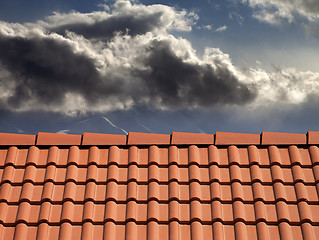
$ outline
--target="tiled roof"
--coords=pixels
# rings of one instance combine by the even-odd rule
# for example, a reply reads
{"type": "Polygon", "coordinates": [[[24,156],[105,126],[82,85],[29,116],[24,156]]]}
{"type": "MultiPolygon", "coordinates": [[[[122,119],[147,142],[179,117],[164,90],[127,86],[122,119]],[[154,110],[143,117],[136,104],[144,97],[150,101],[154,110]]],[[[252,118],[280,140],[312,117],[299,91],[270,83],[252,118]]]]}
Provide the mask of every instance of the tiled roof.
{"type": "Polygon", "coordinates": [[[127,136],[117,135],[86,133],[79,135],[70,135],[46,133],[39,133],[38,136],[0,133],[0,239],[67,239],[117,239],[157,240],[174,239],[191,240],[232,239],[319,239],[319,147],[319,133],[295,134],[274,133],[250,134],[229,133],[203,134],[179,133],[173,132],[172,135],[139,133],[131,133],[127,136]]]}

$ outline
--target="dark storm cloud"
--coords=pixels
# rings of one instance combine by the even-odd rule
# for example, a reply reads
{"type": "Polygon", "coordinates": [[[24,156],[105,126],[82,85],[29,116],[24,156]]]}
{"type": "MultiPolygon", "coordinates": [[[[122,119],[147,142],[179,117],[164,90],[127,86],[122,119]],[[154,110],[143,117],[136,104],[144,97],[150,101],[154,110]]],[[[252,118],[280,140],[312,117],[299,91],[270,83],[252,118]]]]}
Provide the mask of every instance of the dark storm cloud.
{"type": "Polygon", "coordinates": [[[144,64],[148,66],[150,70],[146,71],[144,78],[145,83],[150,93],[150,97],[159,99],[164,105],[172,108],[180,106],[192,106],[209,107],[220,103],[225,104],[244,104],[250,102],[256,97],[256,93],[245,84],[240,82],[234,74],[232,74],[225,64],[216,62],[216,70],[209,64],[202,65],[185,62],[174,53],[167,41],[154,41],[149,48],[150,54],[144,61],[144,64]]]}
{"type": "Polygon", "coordinates": [[[74,53],[68,44],[52,39],[40,39],[34,38],[26,39],[18,37],[14,38],[0,37],[0,64],[12,73],[15,86],[12,96],[7,99],[7,103],[10,108],[20,107],[31,100],[36,100],[39,104],[57,106],[65,101],[65,94],[70,93],[80,94],[89,104],[94,104],[103,99],[108,100],[111,96],[120,100],[130,98],[134,101],[134,105],[145,104],[144,99],[149,99],[146,104],[156,107],[164,107],[170,109],[196,107],[209,107],[220,103],[225,104],[244,104],[254,99],[255,93],[249,90],[245,84],[239,82],[233,74],[221,64],[215,71],[210,65],[200,66],[196,64],[186,63],[173,52],[168,41],[154,41],[148,49],[149,56],[141,59],[143,65],[150,70],[144,71],[130,68],[129,73],[138,80],[138,86],[132,85],[131,81],[114,79],[110,76],[102,76],[97,70],[92,59],[86,56],[74,53]]]}
{"type": "MultiPolygon", "coordinates": [[[[5,84],[0,84],[0,109],[15,111],[47,111],[71,114],[79,112],[99,112],[145,106],[150,108],[171,110],[184,109],[210,109],[215,106],[232,105],[243,105],[254,102],[262,102],[260,95],[266,99],[274,97],[278,99],[275,93],[265,94],[259,90],[277,92],[282,89],[288,89],[284,85],[279,88],[270,84],[271,78],[264,70],[255,70],[247,74],[233,65],[228,55],[223,53],[218,49],[206,49],[204,56],[198,56],[188,40],[171,35],[168,30],[186,30],[192,27],[194,15],[163,5],[150,5],[132,4],[126,1],[118,1],[115,12],[96,12],[85,14],[74,12],[63,14],[56,14],[47,18],[47,22],[40,22],[25,24],[15,24],[0,22],[0,82],[5,84]],[[64,34],[67,30],[76,34],[64,34]]],[[[277,73],[273,82],[283,77],[283,73],[277,73]]],[[[294,85],[290,78],[282,78],[294,85]]],[[[300,80],[305,75],[300,75],[300,80]]]]}
{"type": "Polygon", "coordinates": [[[18,107],[24,104],[29,100],[34,99],[40,104],[57,105],[63,103],[66,93],[76,93],[81,95],[89,102],[94,103],[98,97],[102,95],[107,96],[119,94],[118,88],[114,87],[111,81],[103,81],[96,69],[93,61],[86,56],[72,53],[73,52],[68,44],[51,39],[45,39],[33,38],[27,39],[18,37],[14,38],[0,37],[0,61],[1,65],[11,72],[14,78],[10,80],[15,82],[15,88],[13,93],[8,100],[8,104],[12,107],[18,107]]]}
{"type": "Polygon", "coordinates": [[[118,15],[109,17],[101,21],[96,21],[95,23],[91,23],[83,22],[79,23],[67,24],[55,27],[49,30],[64,35],[68,31],[74,32],[87,38],[99,38],[108,39],[114,36],[115,32],[126,32],[133,36],[150,32],[157,28],[162,27],[162,22],[158,20],[163,16],[163,12],[156,12],[138,16],[132,15],[124,16],[118,15]]]}

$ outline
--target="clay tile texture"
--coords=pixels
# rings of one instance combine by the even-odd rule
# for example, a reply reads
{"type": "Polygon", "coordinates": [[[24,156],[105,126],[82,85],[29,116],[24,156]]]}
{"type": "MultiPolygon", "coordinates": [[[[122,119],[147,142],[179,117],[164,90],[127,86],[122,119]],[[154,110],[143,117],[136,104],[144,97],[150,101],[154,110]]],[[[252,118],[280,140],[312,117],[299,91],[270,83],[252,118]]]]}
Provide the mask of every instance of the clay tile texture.
{"type": "Polygon", "coordinates": [[[0,145],[34,145],[35,143],[36,136],[34,135],[15,134],[5,133],[0,133],[0,145]]]}
{"type": "Polygon", "coordinates": [[[90,133],[85,133],[83,134],[82,145],[126,145],[127,141],[127,136],[125,135],[118,135],[108,134],[90,133]]]}
{"type": "Polygon", "coordinates": [[[82,136],[80,135],[61,134],[55,133],[49,133],[39,132],[38,135],[36,145],[80,145],[82,136]]]}
{"type": "Polygon", "coordinates": [[[207,134],[183,133],[174,132],[170,135],[141,133],[129,133],[129,136],[92,133],[73,135],[42,133],[37,135],[0,134],[0,240],[15,239],[35,239],[44,240],[59,239],[150,240],[211,240],[222,239],[226,240],[293,239],[319,239],[319,152],[317,131],[305,134],[268,133],[256,134],[225,133],[207,134]]]}
{"type": "Polygon", "coordinates": [[[286,133],[281,133],[267,132],[263,132],[262,135],[262,145],[280,145],[299,144],[306,144],[307,142],[307,138],[306,134],[302,134],[286,133]]]}
{"type": "Polygon", "coordinates": [[[214,135],[212,134],[206,134],[192,133],[176,132],[172,132],[172,136],[171,143],[173,145],[192,144],[214,144],[214,135]]]}
{"type": "Polygon", "coordinates": [[[129,132],[128,137],[128,145],[160,145],[164,144],[165,145],[170,144],[170,135],[162,134],[141,133],[134,132],[129,132]]]}
{"type": "Polygon", "coordinates": [[[308,136],[307,134],[308,138],[308,144],[319,144],[319,132],[309,131],[308,132],[308,136]]]}
{"type": "Polygon", "coordinates": [[[217,132],[216,131],[215,140],[215,144],[218,145],[259,145],[260,143],[260,135],[258,134],[253,134],[237,133],[217,132]]]}

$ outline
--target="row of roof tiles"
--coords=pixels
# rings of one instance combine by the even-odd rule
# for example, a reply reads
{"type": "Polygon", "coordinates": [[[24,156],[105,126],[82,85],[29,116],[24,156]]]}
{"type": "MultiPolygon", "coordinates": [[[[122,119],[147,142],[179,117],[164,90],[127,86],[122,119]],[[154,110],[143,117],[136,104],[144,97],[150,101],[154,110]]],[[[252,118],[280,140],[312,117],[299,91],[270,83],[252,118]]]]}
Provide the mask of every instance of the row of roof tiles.
{"type": "Polygon", "coordinates": [[[16,185],[28,182],[39,184],[50,181],[58,184],[62,184],[68,182],[75,182],[79,184],[84,184],[90,181],[93,181],[99,184],[115,181],[122,184],[135,181],[141,184],[146,184],[152,182],[157,182],[161,184],[166,184],[173,181],[183,184],[188,184],[192,182],[197,182],[203,184],[209,184],[213,182],[219,182],[222,184],[229,184],[235,182],[239,182],[243,184],[258,182],[262,183],[266,185],[275,182],[282,182],[289,185],[300,182],[306,184],[319,184],[319,166],[317,165],[312,168],[303,168],[298,165],[293,166],[292,169],[288,168],[283,168],[275,164],[269,168],[261,168],[257,165],[253,165],[249,167],[240,167],[236,164],[229,167],[220,167],[212,164],[209,168],[205,167],[201,168],[196,165],[191,165],[187,168],[174,165],[167,167],[159,167],[155,164],[148,167],[138,168],[135,164],[128,167],[119,167],[114,164],[107,167],[98,167],[94,165],[78,168],[76,165],[72,164],[67,167],[57,167],[54,165],[38,168],[31,164],[25,168],[16,168],[10,165],[0,169],[0,176],[1,182],[9,182],[16,185]]]}
{"type": "Polygon", "coordinates": [[[315,239],[319,234],[319,226],[314,226],[307,222],[302,223],[301,226],[290,225],[285,221],[275,225],[268,225],[264,222],[258,222],[257,224],[249,225],[242,222],[237,222],[234,224],[224,224],[218,221],[211,224],[206,225],[194,220],[191,224],[181,224],[174,220],[168,224],[160,224],[153,220],[147,224],[137,224],[133,220],[124,224],[117,225],[113,222],[107,222],[104,224],[94,224],[90,221],[80,225],[72,225],[68,221],[56,226],[43,222],[35,226],[28,226],[24,223],[20,223],[16,226],[6,227],[0,224],[0,240],[12,239],[19,240],[32,240],[36,239],[39,240],[46,239],[55,240],[59,239],[64,240],[76,239],[91,240],[100,239],[109,240],[107,239],[122,240],[126,239],[135,240],[144,240],[148,239],[157,240],[180,239],[186,240],[197,239],[195,240],[219,239],[223,239],[227,240],[232,239],[246,240],[269,239],[285,239],[289,240],[315,239]]]}
{"type": "Polygon", "coordinates": [[[150,221],[156,221],[162,223],[168,223],[172,221],[177,221],[184,224],[196,221],[206,224],[212,223],[216,221],[220,221],[228,224],[240,221],[248,224],[252,224],[261,221],[267,222],[269,224],[275,224],[283,221],[298,224],[305,222],[309,222],[315,225],[319,225],[319,206],[316,204],[311,205],[305,202],[300,202],[297,204],[288,204],[283,201],[279,201],[274,204],[266,204],[259,200],[253,204],[246,204],[240,201],[235,201],[231,204],[227,204],[215,201],[210,204],[204,204],[195,200],[187,204],[180,203],[176,201],[172,201],[168,204],[162,204],[153,200],[146,203],[138,203],[134,201],[130,201],[124,204],[113,201],[108,201],[103,204],[97,204],[91,201],[79,204],[74,203],[71,201],[66,201],[62,204],[53,204],[46,201],[41,204],[34,205],[27,202],[22,202],[18,205],[10,205],[4,202],[0,202],[0,223],[7,225],[17,224],[20,222],[24,222],[30,225],[35,225],[45,221],[51,224],[56,224],[66,222],[77,224],[90,221],[96,224],[101,224],[107,221],[113,221],[120,224],[130,221],[134,221],[138,223],[146,223],[150,221]]]}
{"type": "MultiPolygon", "coordinates": [[[[266,148],[258,148],[253,145],[242,148],[235,146],[229,146],[220,148],[211,144],[207,147],[200,147],[192,145],[187,147],[183,147],[171,146],[167,147],[149,146],[148,148],[133,146],[126,148],[120,148],[116,145],[109,148],[100,148],[92,145],[89,149],[76,146],[66,147],[68,148],[54,146],[44,149],[37,146],[31,146],[28,148],[19,148],[15,146],[4,149],[0,149],[0,169],[9,166],[14,166],[18,168],[24,168],[30,165],[36,166],[40,169],[50,165],[54,165],[58,167],[65,167],[71,165],[75,165],[79,167],[87,167],[90,165],[95,165],[99,167],[106,167],[111,165],[115,165],[126,168],[132,165],[137,165],[142,172],[145,167],[152,165],[156,165],[160,167],[167,167],[173,165],[181,166],[181,172],[185,166],[196,165],[202,167],[208,167],[214,165],[221,167],[228,167],[232,165],[237,165],[243,167],[248,167],[256,165],[262,168],[278,165],[284,168],[290,168],[295,169],[297,176],[298,167],[294,166],[300,166],[303,168],[313,168],[313,171],[319,173],[319,150],[318,146],[311,146],[307,148],[294,146],[280,148],[276,146],[269,146],[266,148]]],[[[174,171],[174,167],[170,167],[171,175],[174,171]]]]}
{"type": "Polygon", "coordinates": [[[319,132],[310,131],[306,134],[284,133],[262,132],[262,134],[229,133],[223,132],[216,132],[216,134],[205,134],[193,133],[173,132],[171,135],[163,134],[141,133],[131,132],[127,135],[99,134],[101,133],[85,133],[82,135],[77,135],[39,132],[38,135],[28,135],[18,134],[0,133],[0,145],[183,145],[202,144],[209,145],[213,144],[218,145],[288,145],[319,144],[319,132]]]}
{"type": "Polygon", "coordinates": [[[49,201],[55,204],[60,204],[66,201],[70,201],[78,203],[83,203],[87,201],[93,201],[101,204],[111,200],[115,200],[120,203],[126,203],[132,200],[140,203],[144,203],[155,200],[161,203],[167,203],[171,201],[177,201],[181,203],[188,203],[194,200],[197,200],[203,203],[210,203],[214,201],[220,201],[223,203],[231,203],[238,200],[250,204],[259,201],[269,204],[282,201],[292,204],[299,202],[304,201],[310,204],[318,204],[318,195],[319,185],[305,185],[301,182],[294,185],[286,185],[276,182],[271,185],[265,185],[256,182],[251,185],[243,185],[237,182],[230,184],[221,184],[217,182],[203,185],[193,182],[188,185],[181,185],[176,182],[170,182],[169,184],[161,185],[155,182],[147,184],[139,184],[135,182],[130,182],[127,184],[118,184],[115,182],[109,182],[106,184],[97,184],[93,182],[89,182],[85,184],[77,184],[73,182],[68,182],[65,184],[56,184],[49,182],[39,185],[34,185],[28,182],[18,186],[6,182],[1,185],[0,194],[0,202],[7,202],[11,204],[18,204],[25,201],[35,204],[39,204],[45,201],[49,201]]]}

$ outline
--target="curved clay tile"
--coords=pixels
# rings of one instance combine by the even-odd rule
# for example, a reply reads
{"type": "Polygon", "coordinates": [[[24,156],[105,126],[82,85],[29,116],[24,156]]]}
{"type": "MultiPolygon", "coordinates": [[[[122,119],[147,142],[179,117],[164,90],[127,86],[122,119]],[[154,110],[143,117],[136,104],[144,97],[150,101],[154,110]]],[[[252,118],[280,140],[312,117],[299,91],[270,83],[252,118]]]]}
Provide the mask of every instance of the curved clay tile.
{"type": "Polygon", "coordinates": [[[319,234],[319,184],[319,150],[316,144],[316,132],[308,132],[308,143],[304,141],[306,135],[267,133],[251,135],[230,133],[216,133],[216,144],[211,142],[213,134],[172,133],[173,135],[132,133],[127,144],[125,135],[89,134],[72,136],[40,133],[38,137],[38,144],[9,144],[13,137],[23,139],[18,136],[11,135],[1,139],[0,160],[0,239],[116,239],[209,239],[316,239],[319,234]],[[265,145],[259,145],[260,138],[265,145]]]}

